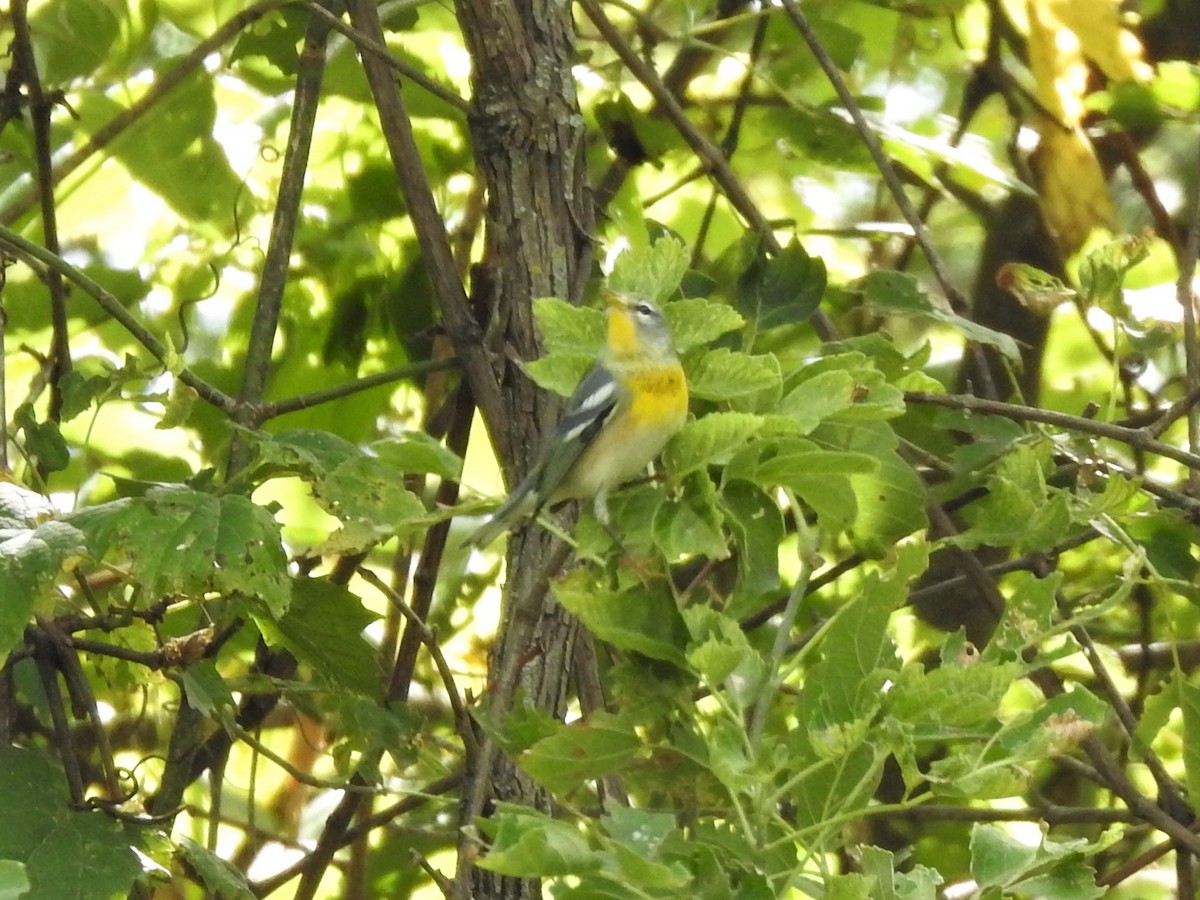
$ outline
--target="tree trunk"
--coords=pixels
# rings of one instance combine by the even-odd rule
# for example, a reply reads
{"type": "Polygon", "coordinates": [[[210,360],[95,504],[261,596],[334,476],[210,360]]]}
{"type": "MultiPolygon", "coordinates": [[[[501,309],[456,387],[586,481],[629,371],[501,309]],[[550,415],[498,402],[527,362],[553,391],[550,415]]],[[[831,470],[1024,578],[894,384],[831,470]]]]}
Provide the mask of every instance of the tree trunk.
{"type": "MultiPolygon", "coordinates": [[[[487,334],[503,343],[495,348],[503,409],[481,409],[510,486],[526,471],[557,414],[558,405],[547,400],[512,362],[512,356],[528,360],[538,355],[531,300],[547,295],[578,301],[589,272],[591,256],[591,200],[586,174],[584,127],[571,70],[575,46],[570,4],[530,3],[525,0],[457,0],[458,17],[473,63],[473,111],[470,123],[477,164],[488,186],[484,260],[473,277],[474,306],[491,316],[487,334]]],[[[545,590],[545,581],[553,574],[552,541],[541,530],[531,530],[510,539],[503,617],[489,672],[489,693],[493,711],[507,710],[518,687],[522,698],[560,716],[563,710],[576,625],[545,590]]],[[[486,812],[485,799],[546,807],[536,787],[500,754],[480,753],[469,775],[463,810],[469,819],[486,812]]],[[[538,884],[469,870],[473,852],[460,853],[459,892],[478,898],[540,897],[538,884]]]]}

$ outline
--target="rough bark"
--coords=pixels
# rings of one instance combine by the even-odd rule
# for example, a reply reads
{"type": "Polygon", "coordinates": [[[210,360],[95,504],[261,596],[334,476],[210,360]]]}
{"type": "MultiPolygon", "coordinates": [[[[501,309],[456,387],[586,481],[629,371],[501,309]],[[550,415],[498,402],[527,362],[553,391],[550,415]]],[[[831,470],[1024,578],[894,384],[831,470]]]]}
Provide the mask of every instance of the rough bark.
{"type": "MultiPolygon", "coordinates": [[[[488,187],[484,258],[473,279],[474,305],[488,314],[488,339],[494,350],[504,409],[482,411],[509,485],[527,469],[558,409],[524,375],[512,360],[534,358],[538,353],[531,302],[545,295],[579,300],[591,261],[591,201],[585,171],[584,127],[571,70],[575,43],[569,4],[497,0],[457,0],[458,17],[473,64],[472,136],[476,161],[488,187]]],[[[489,672],[489,696],[493,713],[507,711],[518,688],[520,699],[561,715],[565,702],[576,625],[544,588],[555,567],[549,537],[535,528],[511,539],[502,623],[489,672]]],[[[473,820],[498,800],[545,807],[546,798],[503,756],[490,747],[475,757],[463,800],[468,835],[473,820]]],[[[540,897],[539,885],[471,869],[478,846],[461,846],[457,893],[480,898],[540,897]]]]}

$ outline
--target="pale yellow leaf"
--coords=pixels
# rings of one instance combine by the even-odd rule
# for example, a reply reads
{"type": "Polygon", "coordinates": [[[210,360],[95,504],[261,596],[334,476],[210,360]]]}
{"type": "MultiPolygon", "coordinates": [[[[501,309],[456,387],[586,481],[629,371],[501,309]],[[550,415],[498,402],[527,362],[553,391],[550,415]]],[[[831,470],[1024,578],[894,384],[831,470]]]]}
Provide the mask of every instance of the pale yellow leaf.
{"type": "Polygon", "coordinates": [[[1041,140],[1031,162],[1037,175],[1041,209],[1047,225],[1065,256],[1071,255],[1081,247],[1094,227],[1113,229],[1115,212],[1107,184],[1093,149],[1080,129],[1065,129],[1052,122],[1046,122],[1042,130],[1041,140]]]}
{"type": "Polygon", "coordinates": [[[1152,75],[1152,68],[1144,61],[1140,42],[1130,30],[1122,26],[1118,0],[1046,0],[1057,21],[1077,36],[1084,56],[1090,60],[1110,79],[1115,81],[1146,80],[1152,75]]]}

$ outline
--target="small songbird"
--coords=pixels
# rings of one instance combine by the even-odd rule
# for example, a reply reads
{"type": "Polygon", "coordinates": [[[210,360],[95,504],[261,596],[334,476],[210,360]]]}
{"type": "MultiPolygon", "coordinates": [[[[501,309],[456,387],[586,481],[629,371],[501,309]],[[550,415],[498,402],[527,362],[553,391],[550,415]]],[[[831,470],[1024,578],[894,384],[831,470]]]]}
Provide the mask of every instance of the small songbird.
{"type": "Polygon", "coordinates": [[[533,468],[487,522],[467,538],[467,545],[485,546],[522,519],[536,515],[543,506],[574,498],[593,498],[595,516],[607,529],[609,518],[606,502],[608,491],[641,473],[685,422],[688,409],[688,387],[663,314],[657,305],[639,296],[605,290],[608,302],[606,342],[595,363],[570,397],[562,417],[533,468]]]}

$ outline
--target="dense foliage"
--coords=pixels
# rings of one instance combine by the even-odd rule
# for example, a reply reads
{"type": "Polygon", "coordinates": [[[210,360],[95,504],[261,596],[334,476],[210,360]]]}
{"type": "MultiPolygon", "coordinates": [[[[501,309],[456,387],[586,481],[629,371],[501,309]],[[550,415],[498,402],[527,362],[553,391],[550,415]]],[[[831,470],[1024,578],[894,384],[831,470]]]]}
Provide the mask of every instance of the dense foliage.
{"type": "Polygon", "coordinates": [[[1200,845],[1192,804],[1200,792],[1199,622],[1200,354],[1192,286],[1200,240],[1200,41],[1187,0],[891,0],[531,4],[518,0],[287,2],[283,0],[11,0],[0,121],[0,799],[0,897],[290,897],[845,898],[1193,896],[1200,845]],[[610,498],[615,536],[569,505],[483,552],[461,542],[521,472],[602,341],[601,283],[661,300],[688,373],[692,414],[653,473],[610,498]]]}

